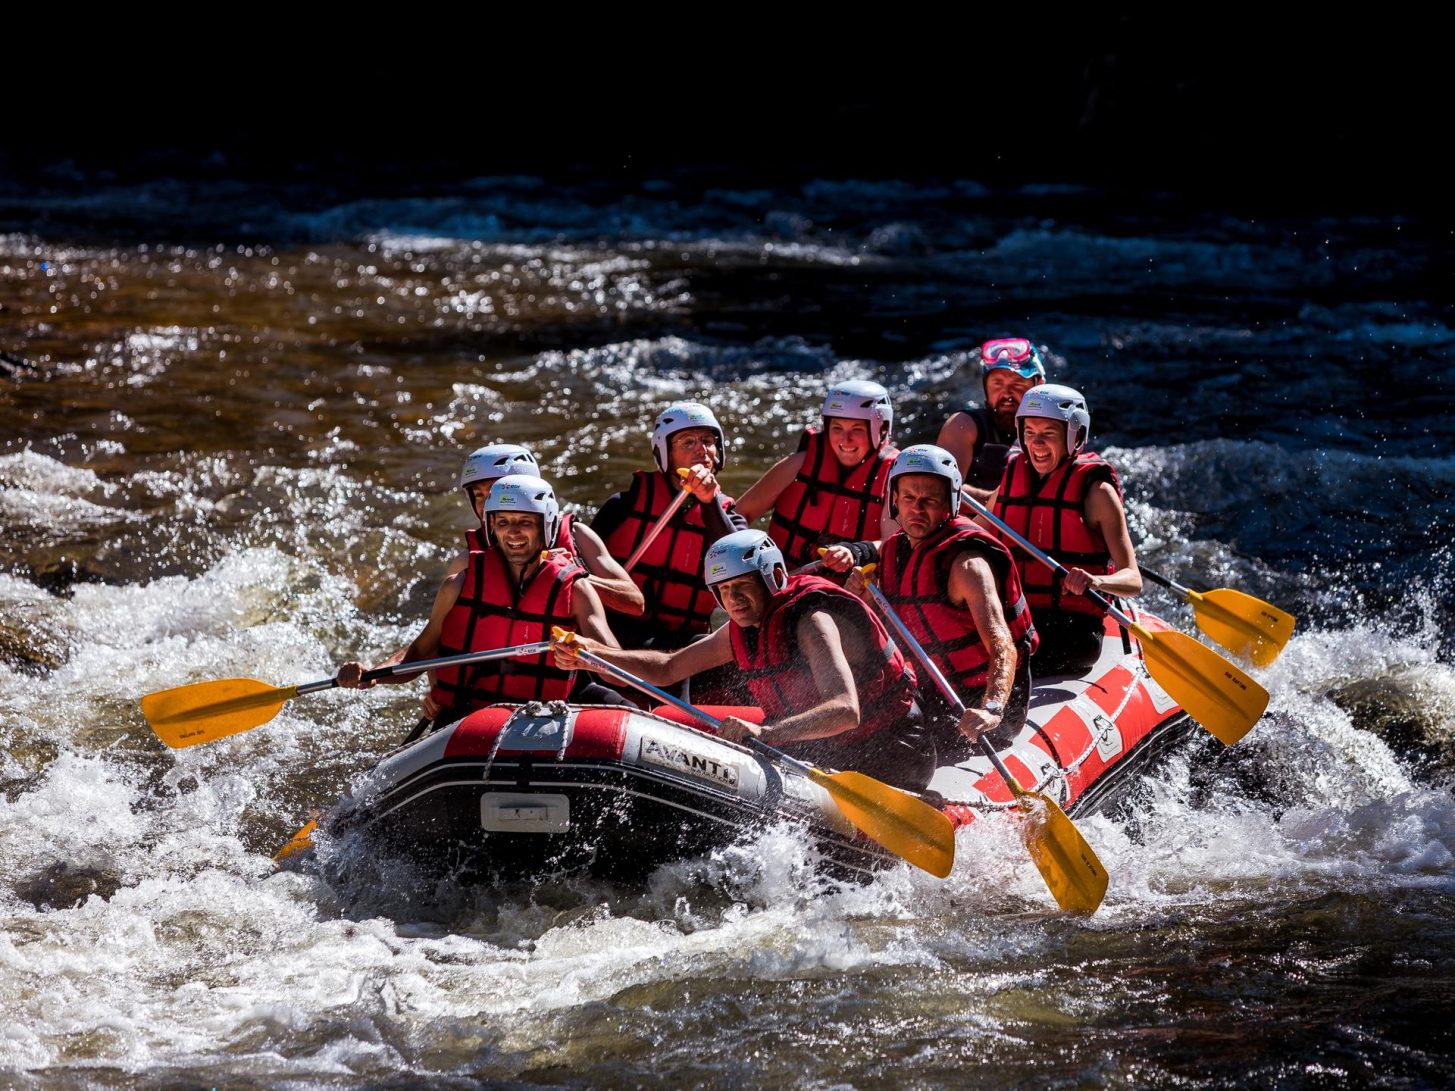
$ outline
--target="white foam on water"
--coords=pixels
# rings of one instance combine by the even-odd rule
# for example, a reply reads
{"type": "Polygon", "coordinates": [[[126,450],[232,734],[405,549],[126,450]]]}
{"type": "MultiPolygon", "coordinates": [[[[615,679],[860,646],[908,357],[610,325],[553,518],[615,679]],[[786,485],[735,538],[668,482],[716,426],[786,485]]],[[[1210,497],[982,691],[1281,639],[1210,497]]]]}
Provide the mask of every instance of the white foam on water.
{"type": "MultiPolygon", "coordinates": [[[[67,633],[70,658],[44,677],[0,667],[0,732],[8,745],[55,747],[34,766],[6,753],[0,831],[0,1073],[22,1079],[109,1066],[140,1076],[163,1069],[228,1071],[236,1081],[435,1077],[487,1063],[506,1074],[569,1037],[570,1021],[670,987],[782,990],[820,981],[852,989],[882,973],[956,995],[959,1033],[988,1039],[1005,1032],[1007,998],[1046,985],[1078,934],[1154,928],[1163,921],[1352,889],[1455,889],[1455,801],[1328,695],[1366,680],[1417,696],[1434,740],[1455,733],[1455,671],[1436,657],[1434,634],[1363,617],[1356,628],[1299,631],[1274,667],[1254,672],[1273,693],[1269,716],[1233,750],[1198,762],[1183,754],[1141,780],[1135,820],[1086,815],[1075,821],[1112,876],[1106,904],[1087,920],[1060,916],[1009,815],[988,816],[957,835],[958,866],[946,882],[899,863],[864,885],[832,883],[797,830],[776,827],[741,844],[659,869],[641,890],[612,891],[583,880],[529,891],[431,891],[401,881],[370,901],[319,872],[274,873],[257,824],[297,827],[320,785],[314,767],[340,766],[339,787],[399,734],[414,697],[386,689],[292,700],[265,726],[206,746],[167,752],[152,738],[134,703],[143,692],[236,675],[281,685],[328,677],[345,654],[396,647],[418,621],[369,618],[351,577],[329,570],[307,534],[292,552],[280,544],[236,546],[195,576],[170,576],[141,585],[76,584],[68,601],[0,575],[0,602],[67,633]],[[116,888],[59,908],[31,904],[26,883],[57,865],[101,872],[116,888]]],[[[664,386],[653,397],[687,392],[719,362],[691,343],[661,340],[608,347],[546,362],[607,386],[626,369],[652,364],[664,386]]],[[[263,469],[251,484],[275,504],[342,535],[362,533],[372,516],[354,501],[361,487],[337,472],[263,469]]],[[[104,489],[89,472],[26,452],[4,467],[49,495],[95,496],[104,489]]],[[[1090,1019],[1117,999],[1068,984],[1065,1007],[1090,1019]]],[[[800,428],[818,394],[793,389],[773,408],[800,428]]],[[[747,355],[726,397],[737,412],[761,380],[747,355]]],[[[871,365],[838,361],[833,378],[876,375],[871,365]]],[[[776,346],[768,351],[813,355],[812,346],[776,346]]]]}
{"type": "MultiPolygon", "coordinates": [[[[501,902],[482,892],[489,921],[423,925],[397,917],[339,915],[334,892],[310,875],[273,874],[265,856],[245,850],[237,836],[260,755],[244,754],[227,766],[189,770],[199,786],[148,811],[140,781],[104,754],[62,754],[43,779],[4,811],[0,850],[7,871],[33,869],[104,843],[125,881],[109,900],[95,895],[73,909],[38,911],[8,895],[0,950],[0,1071],[103,1064],[138,1073],[162,1067],[222,1063],[238,1071],[297,1079],[434,1069],[430,1057],[459,1057],[461,1026],[474,1026],[478,1047],[524,1057],[550,1046],[563,1018],[634,990],[692,981],[740,982],[743,988],[896,971],[956,983],[970,1035],[997,1035],[1005,997],[1045,984],[1042,963],[1058,958],[1062,929],[1132,930],[1172,913],[1361,884],[1451,883],[1455,809],[1446,795],[1412,781],[1381,743],[1316,694],[1320,671],[1359,673],[1361,643],[1377,668],[1429,659],[1422,648],[1348,633],[1299,636],[1268,678],[1275,692],[1274,716],[1239,746],[1259,748],[1254,763],[1296,771],[1276,785],[1277,803],[1199,788],[1196,765],[1181,758],[1145,781],[1136,837],[1124,822],[1089,816],[1076,822],[1113,876],[1107,902],[1093,918],[1069,922],[1059,916],[1010,819],[993,816],[959,833],[957,869],[945,883],[899,864],[864,886],[827,883],[816,873],[812,851],[790,827],[657,872],[641,893],[598,898],[584,882],[576,909],[558,910],[527,896],[501,902]]],[[[1065,1001],[1088,1013],[1113,1001],[1077,991],[1065,1001]]],[[[218,623],[204,615],[198,642],[219,642],[218,623]]]]}
{"type": "MultiPolygon", "coordinates": [[[[723,907],[716,923],[685,929],[672,919],[645,919],[599,907],[542,930],[526,952],[468,935],[407,935],[408,929],[386,919],[342,920],[318,915],[314,881],[295,875],[265,876],[257,863],[225,858],[219,868],[142,877],[107,900],[95,896],[74,909],[40,914],[8,913],[15,925],[0,952],[10,983],[5,1030],[0,1035],[0,1069],[30,1068],[59,1063],[107,1063],[132,1072],[215,1059],[293,1074],[362,1073],[410,1063],[380,1038],[415,1037],[449,1046],[455,1021],[478,1020],[508,1049],[523,1051],[547,1044],[555,1029],[540,1016],[600,1003],[629,988],[707,977],[783,980],[905,962],[903,950],[879,954],[842,917],[882,908],[886,894],[860,887],[824,897],[806,914],[798,903],[813,887],[757,890],[769,904],[751,910],[736,902],[723,907]],[[257,1049],[259,1041],[286,1035],[307,1042],[327,1042],[328,1063],[313,1054],[288,1060],[257,1049]],[[73,1036],[84,1028],[89,1037],[79,1051],[73,1036]]],[[[769,834],[764,849],[786,834],[769,834]]]]}
{"type": "Polygon", "coordinates": [[[1448,491],[1455,486],[1455,454],[1436,457],[1394,456],[1353,451],[1289,450],[1270,443],[1239,438],[1124,449],[1107,448],[1104,454],[1113,461],[1142,500],[1158,504],[1182,504],[1195,497],[1204,511],[1249,501],[1252,496],[1279,495],[1283,504],[1307,506],[1341,500],[1352,501],[1378,495],[1392,478],[1418,480],[1430,488],[1448,491]]]}
{"type": "Polygon", "coordinates": [[[54,496],[81,497],[87,495],[106,495],[106,488],[99,476],[89,469],[74,467],[27,448],[10,454],[0,455],[0,479],[9,487],[17,487],[54,496]]]}
{"type": "Polygon", "coordinates": [[[90,470],[66,465],[45,455],[27,449],[19,452],[0,456],[0,522],[9,527],[22,526],[57,534],[122,523],[136,518],[135,514],[124,509],[97,503],[96,499],[104,499],[111,490],[90,470]]]}
{"type": "Polygon", "coordinates": [[[1424,685],[1433,729],[1447,738],[1455,725],[1455,670],[1436,660],[1427,643],[1385,633],[1375,623],[1358,630],[1318,631],[1296,634],[1276,664],[1253,674],[1271,690],[1269,713],[1235,748],[1195,763],[1182,755],[1141,782],[1135,838],[1128,826],[1099,816],[1077,822],[1114,877],[1100,919],[1129,922],[1158,905],[1301,896],[1323,892],[1408,886],[1455,890],[1455,803],[1445,786],[1419,779],[1384,739],[1359,724],[1327,694],[1350,678],[1398,679],[1413,671],[1424,685]]]}

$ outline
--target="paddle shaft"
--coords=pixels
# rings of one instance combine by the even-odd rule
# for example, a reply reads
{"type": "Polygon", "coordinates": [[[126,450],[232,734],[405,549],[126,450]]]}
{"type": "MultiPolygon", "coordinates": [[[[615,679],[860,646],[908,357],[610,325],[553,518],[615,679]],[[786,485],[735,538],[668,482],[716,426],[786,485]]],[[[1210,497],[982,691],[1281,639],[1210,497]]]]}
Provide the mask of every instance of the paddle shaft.
{"type": "MultiPolygon", "coordinates": [[[[775,759],[825,790],[842,816],[864,835],[903,859],[942,879],[952,871],[954,856],[954,828],[949,818],[916,796],[855,771],[826,771],[794,758],[748,735],[741,744],[775,759]]],[[[578,646],[576,652],[584,660],[637,688],[667,702],[716,729],[722,722],[692,705],[578,646]]],[[[570,639],[562,632],[560,639],[570,639]]]]}
{"type": "MultiPolygon", "coordinates": [[[[646,535],[624,564],[624,570],[629,572],[638,562],[668,523],[691,495],[684,486],[668,507],[649,530],[646,535]]],[[[685,476],[685,471],[679,469],[679,475],[685,476]]]]}
{"type": "MultiPolygon", "coordinates": [[[[715,729],[721,728],[721,721],[691,704],[594,654],[578,648],[577,655],[581,660],[601,667],[623,681],[674,706],[715,729]]],[[[750,736],[743,738],[744,745],[777,758],[805,775],[813,767],[790,756],[750,736]]]]}
{"type": "MultiPolygon", "coordinates": [[[[551,646],[549,640],[504,648],[390,665],[366,671],[361,677],[362,682],[371,682],[387,677],[422,673],[426,671],[453,666],[460,666],[518,656],[536,655],[548,651],[551,646]]],[[[338,687],[337,677],[303,684],[296,687],[296,695],[302,695],[338,687]]]]}
{"type": "MultiPolygon", "coordinates": [[[[1108,876],[1095,852],[1056,802],[1047,795],[1025,789],[1007,767],[986,737],[980,735],[978,746],[1018,801],[1036,800],[1042,804],[1043,824],[1027,826],[1025,832],[1027,849],[1056,901],[1065,910],[1090,913],[1095,911],[1104,898],[1108,876]]],[[[964,705],[938,667],[907,627],[879,588],[871,583],[869,587],[878,607],[932,678],[947,701],[963,714],[964,705]]]]}
{"type": "MultiPolygon", "coordinates": [[[[1065,567],[1021,536],[980,502],[967,494],[962,493],[962,501],[982,516],[989,520],[1032,556],[1064,578],[1069,572],[1065,567]]],[[[1123,626],[1142,636],[1145,630],[1100,593],[1088,588],[1084,594],[1100,606],[1123,626]]]]}
{"type": "MultiPolygon", "coordinates": [[[[1008,527],[984,506],[967,494],[962,492],[961,497],[962,506],[985,516],[1002,529],[1031,554],[1057,571],[1064,575],[1067,570],[1030,544],[1008,527]]],[[[1196,593],[1176,582],[1147,568],[1139,563],[1138,571],[1153,582],[1178,593],[1188,600],[1193,600],[1196,593]]],[[[1119,621],[1123,620],[1110,603],[1104,601],[1099,593],[1089,590],[1085,593],[1095,600],[1103,603],[1119,621]]]]}
{"type": "MultiPolygon", "coordinates": [[[[1063,577],[1068,574],[1067,569],[1016,532],[973,497],[962,493],[962,501],[978,513],[987,518],[1017,543],[1025,551],[1063,577]]],[[[1149,639],[1146,631],[1100,593],[1089,588],[1083,593],[1103,608],[1116,620],[1144,640],[1149,639]]],[[[1147,569],[1139,564],[1138,570],[1154,582],[1178,593],[1196,606],[1200,604],[1203,596],[1166,577],[1147,569]]]]}
{"type": "MultiPolygon", "coordinates": [[[[965,706],[950,684],[919,642],[908,629],[877,585],[866,580],[866,585],[883,615],[890,623],[934,681],[944,698],[960,713],[965,712],[965,706]]],[[[1017,797],[1028,794],[1005,765],[983,734],[978,740],[980,748],[1017,797]]]]}
{"type": "Polygon", "coordinates": [[[1164,587],[1177,592],[1186,598],[1192,598],[1194,593],[1188,588],[1169,578],[1147,568],[1139,563],[1138,567],[1141,574],[1158,584],[1164,587]]]}

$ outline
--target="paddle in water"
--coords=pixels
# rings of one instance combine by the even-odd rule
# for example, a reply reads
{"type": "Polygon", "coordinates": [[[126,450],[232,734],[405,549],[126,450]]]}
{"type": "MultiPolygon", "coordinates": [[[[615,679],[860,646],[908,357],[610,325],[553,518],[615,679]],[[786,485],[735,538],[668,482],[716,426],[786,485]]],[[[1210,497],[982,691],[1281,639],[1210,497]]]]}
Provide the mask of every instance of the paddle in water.
{"type": "MultiPolygon", "coordinates": [[[[298,685],[279,687],[251,679],[237,678],[195,683],[149,694],[140,699],[141,711],[159,738],[170,747],[183,748],[220,739],[258,727],[274,718],[288,700],[294,697],[335,688],[339,684],[336,677],[298,685]]],[[[420,673],[430,670],[520,656],[538,655],[550,649],[550,642],[538,642],[499,649],[391,665],[364,672],[361,681],[372,681],[386,677],[420,673]]]]}
{"type": "Polygon", "coordinates": [[[317,831],[317,819],[311,819],[293,835],[291,839],[278,850],[272,857],[275,862],[280,864],[293,855],[305,852],[313,848],[312,834],[317,831]]]}
{"type": "MultiPolygon", "coordinates": [[[[978,741],[980,747],[1031,819],[1021,827],[1023,839],[1031,856],[1053,896],[1062,909],[1072,912],[1092,913],[1101,904],[1108,884],[1108,876],[1098,857],[1059,805],[1046,794],[1025,789],[1012,774],[986,738],[982,735],[978,741]]],[[[880,589],[866,578],[873,565],[865,567],[866,585],[877,606],[931,677],[947,702],[960,713],[964,714],[965,706],[926,651],[910,632],[880,589]]]]}
{"type": "MultiPolygon", "coordinates": [[[[1100,594],[1089,589],[1085,595],[1140,639],[1148,672],[1192,718],[1225,744],[1234,744],[1248,733],[1267,708],[1269,693],[1245,672],[1196,639],[1174,630],[1153,633],[1140,625],[1100,594]]],[[[963,501],[1001,530],[1029,554],[1064,578],[1067,569],[1017,533],[985,506],[967,494],[962,494],[963,501]]]]}
{"type": "MultiPolygon", "coordinates": [[[[947,816],[916,797],[866,775],[851,771],[828,771],[799,760],[750,736],[742,744],[778,759],[824,789],[848,821],[872,840],[914,865],[942,879],[950,873],[954,859],[954,828],[947,816]]],[[[676,707],[716,730],[721,722],[713,716],[596,655],[578,648],[575,653],[583,661],[598,667],[638,689],[676,707]]],[[[559,643],[573,644],[575,634],[559,628],[552,630],[559,643]]]]}

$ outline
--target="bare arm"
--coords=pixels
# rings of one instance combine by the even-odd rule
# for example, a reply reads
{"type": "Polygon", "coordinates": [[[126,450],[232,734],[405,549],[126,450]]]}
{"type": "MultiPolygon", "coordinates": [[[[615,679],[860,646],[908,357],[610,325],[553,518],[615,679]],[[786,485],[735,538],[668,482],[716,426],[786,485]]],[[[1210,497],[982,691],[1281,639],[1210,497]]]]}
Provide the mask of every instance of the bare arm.
{"type": "Polygon", "coordinates": [[[572,590],[572,607],[577,632],[590,638],[609,648],[619,648],[619,643],[609,628],[602,600],[588,580],[578,580],[572,590]]]}
{"type": "MultiPolygon", "coordinates": [[[[397,651],[376,667],[380,667],[438,657],[440,635],[445,617],[457,600],[465,575],[463,569],[459,572],[446,578],[436,596],[429,619],[420,634],[404,649],[397,651]]],[[[366,668],[359,662],[350,661],[341,667],[337,675],[339,686],[346,688],[370,688],[375,682],[360,682],[366,668]]],[[[380,678],[376,681],[388,684],[406,684],[414,681],[420,675],[398,675],[380,678]]]]}
{"type": "Polygon", "coordinates": [[[778,498],[799,473],[805,458],[805,452],[800,451],[782,459],[773,466],[736,501],[734,510],[750,524],[774,507],[778,498]]]}
{"type": "Polygon", "coordinates": [[[461,572],[466,568],[468,562],[469,550],[459,550],[452,558],[448,566],[446,573],[446,579],[454,576],[461,572]]]}
{"type": "MultiPolygon", "coordinates": [[[[981,640],[990,653],[987,682],[983,698],[984,702],[999,702],[1004,708],[1012,688],[1017,658],[1014,642],[1004,617],[1004,610],[991,566],[984,558],[971,553],[963,553],[951,566],[948,583],[951,602],[968,610],[981,640]]],[[[1003,717],[980,708],[968,709],[961,721],[961,729],[973,742],[982,731],[994,730],[1003,717]],[[965,730],[973,726],[974,733],[965,730]]]]}
{"type": "Polygon", "coordinates": [[[807,661],[823,700],[814,707],[787,717],[773,724],[761,726],[755,733],[761,740],[772,745],[830,737],[859,727],[861,712],[851,667],[835,620],[827,611],[815,610],[799,619],[796,630],[797,645],[801,658],[807,661]]]}
{"type": "Polygon", "coordinates": [[[670,685],[694,674],[731,661],[732,657],[728,626],[723,626],[708,637],[671,653],[645,649],[627,650],[619,649],[587,636],[578,638],[577,644],[557,644],[554,653],[555,665],[564,670],[589,670],[612,677],[599,668],[581,661],[575,654],[577,647],[621,667],[645,681],[660,687],[670,685]]]}
{"type": "MultiPolygon", "coordinates": [[[[469,550],[461,550],[454,555],[449,563],[445,576],[446,580],[463,572],[468,563],[469,550]]],[[[380,667],[393,665],[402,661],[409,650],[409,645],[405,645],[397,650],[376,666],[380,667]]]]}
{"type": "Polygon", "coordinates": [[[974,419],[965,411],[957,411],[948,417],[940,430],[936,440],[936,445],[944,449],[956,458],[962,477],[968,473],[978,432],[974,419]]]}
{"type": "Polygon", "coordinates": [[[1130,597],[1139,595],[1143,585],[1130,537],[1123,506],[1113,486],[1108,481],[1097,481],[1088,492],[1084,505],[1086,522],[1099,532],[1107,544],[1115,570],[1111,573],[1094,575],[1073,567],[1064,581],[1065,588],[1072,593],[1082,594],[1088,587],[1108,596],[1130,597]]]}
{"type": "Polygon", "coordinates": [[[965,491],[988,506],[995,490],[990,490],[982,489],[974,485],[967,484],[963,486],[965,491]]]}
{"type": "Polygon", "coordinates": [[[640,616],[644,611],[644,596],[619,562],[609,554],[601,538],[589,527],[578,521],[573,521],[572,530],[580,558],[588,573],[586,582],[595,590],[604,606],[630,616],[640,616]]]}
{"type": "Polygon", "coordinates": [[[991,655],[988,680],[985,685],[985,700],[1005,703],[1010,697],[1010,689],[1016,677],[1016,645],[1005,622],[1005,612],[995,580],[995,573],[988,561],[972,553],[961,553],[950,567],[950,602],[968,611],[981,640],[991,655]]]}

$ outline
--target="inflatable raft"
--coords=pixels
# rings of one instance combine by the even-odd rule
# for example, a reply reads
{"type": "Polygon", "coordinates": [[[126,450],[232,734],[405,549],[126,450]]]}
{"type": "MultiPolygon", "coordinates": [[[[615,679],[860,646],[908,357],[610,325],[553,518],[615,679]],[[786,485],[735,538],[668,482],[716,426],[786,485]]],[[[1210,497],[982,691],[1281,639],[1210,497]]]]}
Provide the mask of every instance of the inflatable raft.
{"type": "MultiPolygon", "coordinates": [[[[668,706],[651,712],[625,707],[570,706],[558,703],[489,707],[410,743],[383,758],[321,823],[332,836],[361,836],[385,851],[462,875],[512,879],[576,870],[611,879],[637,879],[663,863],[702,854],[781,820],[801,824],[832,868],[865,873],[897,859],[851,827],[824,790],[782,763],[718,738],[668,706]]],[[[1000,756],[1024,786],[1050,795],[1073,817],[1117,799],[1131,779],[1195,725],[1149,674],[1134,644],[1128,653],[1118,629],[1109,626],[1099,660],[1083,676],[1037,679],[1026,726],[1000,756]]],[[[959,826],[1012,805],[1010,791],[985,757],[939,767],[925,795],[959,826]]],[[[1154,632],[1166,626],[1145,613],[1140,621],[1154,632]]]]}

